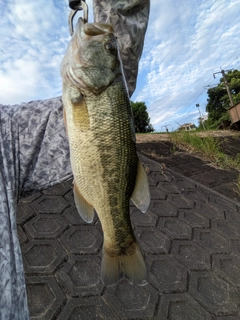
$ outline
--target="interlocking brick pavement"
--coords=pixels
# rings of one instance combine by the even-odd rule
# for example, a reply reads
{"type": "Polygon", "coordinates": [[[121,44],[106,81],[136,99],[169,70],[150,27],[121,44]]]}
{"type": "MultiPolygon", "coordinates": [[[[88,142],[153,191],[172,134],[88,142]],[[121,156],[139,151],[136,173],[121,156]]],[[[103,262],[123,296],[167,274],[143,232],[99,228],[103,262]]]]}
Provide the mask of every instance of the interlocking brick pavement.
{"type": "Polygon", "coordinates": [[[103,239],[101,225],[96,216],[92,224],[87,224],[79,216],[74,204],[71,180],[21,199],[18,206],[18,232],[22,250],[31,319],[36,320],[115,319],[206,320],[236,320],[240,318],[240,204],[190,179],[168,169],[164,172],[159,164],[145,157],[141,157],[148,174],[151,196],[151,202],[148,212],[143,214],[131,203],[130,207],[132,223],[149,271],[150,283],[144,287],[132,286],[124,279],[118,285],[108,288],[104,287],[100,279],[101,253],[103,239]]]}

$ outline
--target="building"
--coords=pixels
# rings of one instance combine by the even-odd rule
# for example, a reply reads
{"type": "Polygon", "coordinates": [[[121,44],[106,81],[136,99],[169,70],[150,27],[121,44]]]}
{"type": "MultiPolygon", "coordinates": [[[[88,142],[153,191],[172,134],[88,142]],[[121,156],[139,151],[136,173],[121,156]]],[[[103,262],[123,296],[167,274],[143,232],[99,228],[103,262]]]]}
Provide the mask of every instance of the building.
{"type": "Polygon", "coordinates": [[[176,130],[179,131],[191,131],[196,130],[196,127],[194,123],[186,123],[182,125],[176,130]]]}

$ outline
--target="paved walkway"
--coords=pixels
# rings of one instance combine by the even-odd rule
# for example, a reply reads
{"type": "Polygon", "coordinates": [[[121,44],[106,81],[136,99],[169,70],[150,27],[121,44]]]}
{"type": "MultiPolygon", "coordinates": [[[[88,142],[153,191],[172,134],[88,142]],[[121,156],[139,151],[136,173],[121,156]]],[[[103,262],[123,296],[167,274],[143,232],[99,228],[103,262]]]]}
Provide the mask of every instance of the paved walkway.
{"type": "MultiPolygon", "coordinates": [[[[169,141],[159,141],[157,142],[138,143],[137,148],[139,152],[144,154],[151,159],[160,163],[163,162],[166,166],[174,171],[192,179],[224,195],[233,200],[240,202],[240,194],[236,185],[239,175],[239,171],[235,169],[217,169],[215,164],[207,160],[204,160],[189,152],[179,149],[169,141]]],[[[229,143],[228,149],[225,147],[224,151],[227,155],[231,151],[231,159],[236,162],[240,154],[240,135],[238,138],[234,138],[228,137],[229,143]]]]}
{"type": "Polygon", "coordinates": [[[100,270],[102,239],[101,225],[96,217],[93,224],[86,224],[79,216],[74,205],[71,182],[65,182],[49,189],[24,198],[19,202],[17,219],[25,269],[28,297],[31,319],[45,320],[107,319],[112,320],[116,319],[205,320],[240,320],[240,203],[231,200],[186,177],[167,169],[164,173],[159,164],[147,158],[141,157],[148,172],[152,200],[148,211],[145,215],[131,205],[131,219],[150,273],[150,284],[144,287],[131,286],[126,280],[121,281],[118,285],[110,288],[104,287],[100,280],[100,270]]]}

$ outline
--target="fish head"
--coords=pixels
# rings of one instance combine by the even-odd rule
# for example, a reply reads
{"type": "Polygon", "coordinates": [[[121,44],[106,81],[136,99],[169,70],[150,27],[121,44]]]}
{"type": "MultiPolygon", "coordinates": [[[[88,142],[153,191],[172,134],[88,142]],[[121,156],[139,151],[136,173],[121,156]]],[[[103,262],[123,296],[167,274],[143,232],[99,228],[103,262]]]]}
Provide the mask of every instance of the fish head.
{"type": "Polygon", "coordinates": [[[117,40],[114,34],[114,31],[112,26],[108,24],[92,23],[85,23],[83,19],[79,18],[75,28],[75,30],[62,62],[61,69],[62,78],[71,82],[71,84],[76,86],[82,93],[91,92],[97,94],[105,89],[118,77],[123,75],[117,40]]]}

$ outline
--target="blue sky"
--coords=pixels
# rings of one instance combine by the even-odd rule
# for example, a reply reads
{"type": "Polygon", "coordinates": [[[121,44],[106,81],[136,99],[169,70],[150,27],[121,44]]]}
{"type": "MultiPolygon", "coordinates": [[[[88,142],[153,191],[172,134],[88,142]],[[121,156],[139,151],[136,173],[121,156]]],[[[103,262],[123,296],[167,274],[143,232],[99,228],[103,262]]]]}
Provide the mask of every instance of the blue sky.
{"type": "MultiPolygon", "coordinates": [[[[202,87],[219,82],[220,74],[214,80],[213,73],[221,70],[234,68],[240,70],[240,7],[239,0],[151,0],[151,8],[149,24],[145,40],[144,50],[140,63],[137,88],[132,98],[133,101],[144,101],[147,105],[151,122],[157,131],[164,131],[167,124],[170,131],[177,128],[179,123],[193,122],[197,124],[199,115],[195,104],[199,103],[201,112],[205,113],[207,90],[202,87]]],[[[60,64],[70,38],[67,21],[69,11],[68,0],[10,0],[6,1],[0,0],[0,104],[17,104],[24,102],[55,97],[61,95],[61,89],[60,64]]],[[[92,12],[92,0],[87,0],[90,12],[92,12]]],[[[91,13],[89,21],[93,21],[91,13]]]]}

